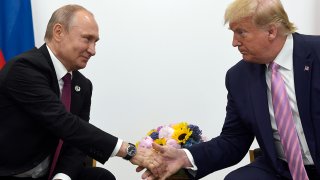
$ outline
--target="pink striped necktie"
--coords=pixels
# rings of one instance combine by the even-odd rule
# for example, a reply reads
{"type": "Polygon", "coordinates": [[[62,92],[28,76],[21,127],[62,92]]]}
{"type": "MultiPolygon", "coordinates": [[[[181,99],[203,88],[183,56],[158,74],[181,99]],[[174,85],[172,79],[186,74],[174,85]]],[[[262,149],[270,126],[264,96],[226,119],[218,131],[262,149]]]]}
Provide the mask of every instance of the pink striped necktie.
{"type": "Polygon", "coordinates": [[[295,125],[293,119],[292,111],[291,107],[289,103],[288,95],[286,91],[284,82],[278,70],[280,66],[273,62],[268,66],[272,69],[271,82],[271,87],[272,101],[274,110],[274,114],[280,138],[288,164],[290,172],[292,176],[293,180],[309,180],[303,163],[300,145],[295,125]]]}
{"type": "MultiPolygon", "coordinates": [[[[65,106],[66,110],[69,112],[70,112],[71,96],[71,74],[69,73],[67,73],[62,79],[64,83],[62,90],[61,99],[61,100],[65,106]]],[[[49,175],[48,180],[51,180],[53,175],[53,172],[56,166],[56,164],[58,160],[59,155],[62,147],[63,141],[60,139],[54,155],[52,163],[50,168],[50,172],[49,175]]]]}

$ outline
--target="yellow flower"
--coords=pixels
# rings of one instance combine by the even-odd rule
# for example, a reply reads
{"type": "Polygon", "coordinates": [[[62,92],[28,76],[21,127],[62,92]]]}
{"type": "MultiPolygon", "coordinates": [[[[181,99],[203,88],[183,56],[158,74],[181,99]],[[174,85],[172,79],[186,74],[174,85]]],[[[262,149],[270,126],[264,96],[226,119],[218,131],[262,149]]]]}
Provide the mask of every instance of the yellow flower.
{"type": "Polygon", "coordinates": [[[188,125],[186,122],[183,122],[173,125],[174,132],[172,136],[172,138],[176,140],[179,144],[185,144],[187,140],[188,140],[192,133],[192,132],[189,127],[188,129],[188,125]]]}
{"type": "Polygon", "coordinates": [[[139,141],[135,144],[136,148],[139,147],[140,141],[139,141]]]}
{"type": "Polygon", "coordinates": [[[166,139],[165,138],[162,138],[154,140],[155,143],[163,146],[166,145],[166,139]]]}

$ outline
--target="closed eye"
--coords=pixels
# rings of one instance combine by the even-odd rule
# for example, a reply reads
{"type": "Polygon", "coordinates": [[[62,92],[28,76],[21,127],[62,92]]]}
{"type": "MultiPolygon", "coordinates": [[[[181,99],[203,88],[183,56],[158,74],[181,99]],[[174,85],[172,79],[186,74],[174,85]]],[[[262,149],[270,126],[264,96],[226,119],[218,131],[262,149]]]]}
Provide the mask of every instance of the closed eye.
{"type": "Polygon", "coordinates": [[[87,42],[90,43],[88,42],[92,43],[95,43],[100,39],[93,36],[85,35],[81,37],[83,38],[82,39],[87,42]]]}

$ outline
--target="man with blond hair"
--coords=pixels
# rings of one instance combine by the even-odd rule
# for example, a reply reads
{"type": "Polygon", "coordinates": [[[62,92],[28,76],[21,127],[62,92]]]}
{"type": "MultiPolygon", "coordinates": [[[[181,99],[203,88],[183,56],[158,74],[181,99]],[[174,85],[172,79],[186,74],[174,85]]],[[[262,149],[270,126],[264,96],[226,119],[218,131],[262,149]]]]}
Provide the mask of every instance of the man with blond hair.
{"type": "MultiPolygon", "coordinates": [[[[193,178],[199,179],[215,171],[237,164],[247,153],[255,137],[262,151],[262,155],[249,164],[230,173],[224,178],[228,180],[267,180],[290,179],[299,180],[320,179],[320,36],[303,35],[295,32],[296,28],[289,20],[280,0],[235,0],[230,4],[225,13],[225,23],[229,23],[229,27],[234,34],[232,44],[242,55],[243,59],[227,71],[225,84],[228,91],[225,121],[220,135],[207,142],[195,145],[187,149],[178,150],[168,147],[154,146],[162,155],[162,159],[168,166],[162,180],[182,168],[189,168],[193,178]]],[[[146,171],[142,177],[147,179],[154,179],[152,172],[146,171]]]]}

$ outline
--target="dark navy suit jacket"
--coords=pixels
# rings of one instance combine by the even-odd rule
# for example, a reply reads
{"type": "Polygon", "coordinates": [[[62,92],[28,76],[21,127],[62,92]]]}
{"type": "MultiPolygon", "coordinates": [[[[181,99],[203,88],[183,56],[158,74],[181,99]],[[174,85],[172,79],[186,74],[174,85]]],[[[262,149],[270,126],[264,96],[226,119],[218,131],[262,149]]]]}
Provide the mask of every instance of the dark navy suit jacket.
{"type": "Polygon", "coordinates": [[[67,112],[60,100],[60,92],[56,74],[47,47],[44,45],[38,49],[34,49],[20,55],[9,61],[6,65],[0,72],[0,176],[8,176],[21,173],[31,169],[37,165],[50,155],[54,153],[59,139],[63,139],[64,143],[57,167],[57,171],[69,175],[72,179],[76,179],[76,175],[81,171],[82,161],[86,154],[103,163],[108,160],[117,142],[117,138],[99,129],[88,123],[89,119],[90,111],[92,87],[91,81],[77,71],[73,71],[71,106],[71,113],[67,112]],[[80,91],[75,90],[76,85],[80,87],[80,91]]]}
{"type": "MultiPolygon", "coordinates": [[[[269,114],[267,95],[267,87],[265,75],[266,65],[249,63],[242,60],[228,70],[226,77],[226,87],[228,92],[227,99],[226,116],[221,135],[205,143],[193,146],[189,149],[193,156],[198,169],[196,178],[200,178],[220,169],[236,164],[246,155],[255,137],[263,153],[262,160],[279,173],[285,176],[290,176],[288,171],[277,158],[269,114]]],[[[293,66],[296,96],[298,108],[304,132],[310,152],[318,172],[320,174],[320,36],[311,36],[294,33],[293,36],[294,43],[293,56],[293,66]]]]}

